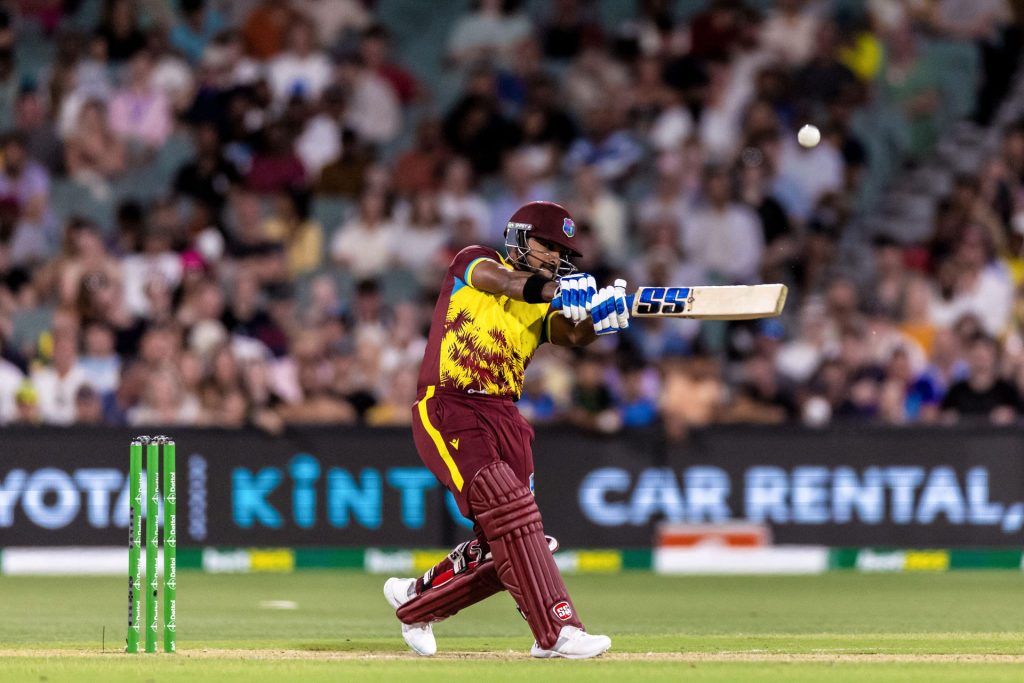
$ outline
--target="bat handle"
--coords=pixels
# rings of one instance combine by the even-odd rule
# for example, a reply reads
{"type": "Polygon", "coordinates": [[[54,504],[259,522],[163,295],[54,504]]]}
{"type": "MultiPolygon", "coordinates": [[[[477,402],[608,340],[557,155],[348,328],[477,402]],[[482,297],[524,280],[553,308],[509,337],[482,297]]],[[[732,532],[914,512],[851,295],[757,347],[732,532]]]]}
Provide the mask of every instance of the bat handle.
{"type": "MultiPolygon", "coordinates": [[[[550,310],[559,311],[562,309],[562,303],[560,295],[558,295],[549,303],[550,310]]],[[[627,310],[632,311],[635,294],[628,294],[626,297],[626,306],[627,310]]]]}

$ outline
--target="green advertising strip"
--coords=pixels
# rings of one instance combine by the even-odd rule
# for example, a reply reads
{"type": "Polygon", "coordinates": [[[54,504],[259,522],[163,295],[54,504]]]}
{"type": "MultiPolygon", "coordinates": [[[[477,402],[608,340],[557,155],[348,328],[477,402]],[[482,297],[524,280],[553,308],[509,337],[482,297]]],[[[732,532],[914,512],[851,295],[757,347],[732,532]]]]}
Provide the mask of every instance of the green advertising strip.
{"type": "Polygon", "coordinates": [[[950,569],[1023,569],[1022,558],[1024,551],[1012,549],[1008,550],[950,550],[950,569]]]}
{"type": "MultiPolygon", "coordinates": [[[[363,548],[321,547],[281,548],[194,547],[177,550],[177,567],[185,569],[201,569],[214,572],[284,572],[309,569],[347,569],[373,571],[404,571],[408,573],[421,573],[448,552],[444,549],[363,548]]],[[[652,551],[647,549],[611,550],[605,549],[562,550],[555,556],[561,558],[565,573],[615,573],[625,570],[649,570],[652,566],[652,551]]]]}
{"type": "Polygon", "coordinates": [[[830,550],[829,569],[889,572],[936,571],[995,569],[1024,570],[1024,551],[1017,549],[961,549],[953,550],[939,549],[838,548],[830,550]]]}
{"type": "Polygon", "coordinates": [[[334,568],[357,569],[363,569],[365,551],[361,548],[296,548],[295,553],[295,569],[311,569],[334,568]]]}
{"type": "Polygon", "coordinates": [[[652,558],[652,550],[648,549],[628,549],[622,551],[622,568],[629,570],[649,570],[653,567],[652,558]]]}

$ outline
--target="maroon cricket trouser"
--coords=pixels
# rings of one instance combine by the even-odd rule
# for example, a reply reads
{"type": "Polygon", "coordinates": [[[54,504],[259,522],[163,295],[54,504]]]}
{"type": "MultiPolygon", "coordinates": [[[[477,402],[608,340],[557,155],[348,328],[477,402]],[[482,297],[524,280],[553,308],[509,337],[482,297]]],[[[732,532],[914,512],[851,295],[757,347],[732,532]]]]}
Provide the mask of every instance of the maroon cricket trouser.
{"type": "Polygon", "coordinates": [[[511,399],[471,394],[430,386],[421,392],[419,399],[413,406],[413,436],[418,453],[426,466],[453,494],[463,515],[471,519],[467,497],[470,484],[477,472],[486,465],[499,460],[508,464],[517,478],[532,490],[533,458],[532,453],[533,429],[520,414],[511,399]]]}

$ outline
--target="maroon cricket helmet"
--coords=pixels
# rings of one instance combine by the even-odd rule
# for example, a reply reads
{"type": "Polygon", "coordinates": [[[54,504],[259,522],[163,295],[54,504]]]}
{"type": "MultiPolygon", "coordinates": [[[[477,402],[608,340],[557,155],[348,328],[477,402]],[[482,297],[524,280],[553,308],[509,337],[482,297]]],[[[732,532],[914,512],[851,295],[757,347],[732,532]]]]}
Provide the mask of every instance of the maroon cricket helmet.
{"type": "Polygon", "coordinates": [[[569,212],[559,204],[546,201],[534,201],[521,206],[510,218],[506,227],[506,241],[510,233],[516,232],[520,238],[517,242],[525,247],[526,238],[531,237],[553,243],[573,256],[582,256],[575,246],[576,226],[569,212]]]}

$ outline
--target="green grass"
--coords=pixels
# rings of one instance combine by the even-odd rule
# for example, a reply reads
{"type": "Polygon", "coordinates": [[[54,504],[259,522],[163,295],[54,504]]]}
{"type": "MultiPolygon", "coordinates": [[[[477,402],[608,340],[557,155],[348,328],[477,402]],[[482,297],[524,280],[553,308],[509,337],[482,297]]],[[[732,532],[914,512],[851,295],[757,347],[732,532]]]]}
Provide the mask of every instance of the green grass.
{"type": "Polygon", "coordinates": [[[659,577],[648,573],[568,577],[569,588],[589,630],[612,635],[615,657],[583,662],[535,661],[525,655],[533,638],[507,595],[497,596],[435,627],[441,653],[506,653],[497,659],[417,658],[407,653],[396,622],[380,592],[382,577],[340,571],[306,571],[288,575],[208,575],[197,572],[179,572],[179,656],[126,656],[122,654],[127,597],[123,578],[0,577],[0,681],[208,681],[357,680],[451,680],[457,676],[483,675],[491,682],[541,676],[543,680],[834,681],[1021,681],[1024,668],[1024,575],[1013,572],[960,572],[944,574],[869,575],[837,573],[811,577],[659,577]],[[261,601],[292,600],[299,608],[292,610],[264,609],[261,601]],[[976,655],[970,662],[927,661],[927,655],[976,655]],[[1018,662],[997,661],[999,655],[1016,655],[1018,662]],[[735,661],[747,656],[770,661],[735,661]]]}

